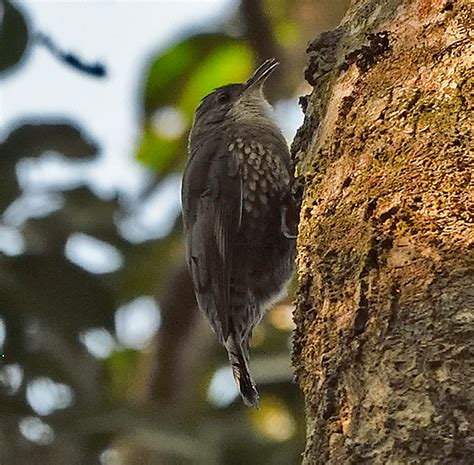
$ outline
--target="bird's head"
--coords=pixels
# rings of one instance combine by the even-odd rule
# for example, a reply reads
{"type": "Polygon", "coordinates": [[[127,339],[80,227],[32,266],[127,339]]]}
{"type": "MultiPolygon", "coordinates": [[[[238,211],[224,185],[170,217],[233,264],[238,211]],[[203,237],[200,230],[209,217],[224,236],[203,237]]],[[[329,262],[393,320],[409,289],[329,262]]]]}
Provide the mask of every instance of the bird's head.
{"type": "Polygon", "coordinates": [[[271,107],[265,98],[263,92],[263,86],[266,80],[279,64],[274,58],[265,61],[244,83],[238,84],[231,84],[220,87],[216,89],[204,98],[195,113],[193,128],[193,132],[200,132],[215,128],[219,124],[233,121],[254,123],[263,122],[266,120],[272,120],[271,111],[271,107]]]}

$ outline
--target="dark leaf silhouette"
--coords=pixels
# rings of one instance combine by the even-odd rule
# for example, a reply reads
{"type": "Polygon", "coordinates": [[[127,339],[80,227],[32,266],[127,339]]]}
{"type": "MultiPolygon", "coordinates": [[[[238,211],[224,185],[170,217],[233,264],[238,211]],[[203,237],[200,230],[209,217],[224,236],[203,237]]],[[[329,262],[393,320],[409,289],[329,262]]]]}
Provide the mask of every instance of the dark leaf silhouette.
{"type": "Polygon", "coordinates": [[[15,68],[23,57],[27,48],[29,35],[26,21],[21,11],[8,0],[1,0],[0,5],[3,10],[0,26],[0,75],[4,72],[15,68]]]}

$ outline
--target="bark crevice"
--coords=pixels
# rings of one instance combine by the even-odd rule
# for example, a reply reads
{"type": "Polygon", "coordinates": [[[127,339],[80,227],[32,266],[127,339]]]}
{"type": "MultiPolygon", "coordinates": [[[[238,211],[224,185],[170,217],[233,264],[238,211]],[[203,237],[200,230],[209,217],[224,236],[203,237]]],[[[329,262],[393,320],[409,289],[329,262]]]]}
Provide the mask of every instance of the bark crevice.
{"type": "Polygon", "coordinates": [[[301,211],[298,250],[299,288],[296,301],[293,361],[297,379],[306,398],[308,439],[304,464],[469,464],[474,454],[473,330],[474,318],[473,202],[469,194],[473,189],[474,158],[472,152],[473,41],[466,39],[468,1],[449,2],[424,0],[386,2],[358,1],[337,30],[314,41],[309,48],[309,65],[305,74],[316,87],[305,100],[306,119],[292,147],[297,172],[305,186],[301,211]],[[364,54],[371,45],[380,52],[373,59],[364,54]],[[349,55],[347,70],[340,68],[349,55]],[[388,37],[389,44],[376,43],[388,37]]]}

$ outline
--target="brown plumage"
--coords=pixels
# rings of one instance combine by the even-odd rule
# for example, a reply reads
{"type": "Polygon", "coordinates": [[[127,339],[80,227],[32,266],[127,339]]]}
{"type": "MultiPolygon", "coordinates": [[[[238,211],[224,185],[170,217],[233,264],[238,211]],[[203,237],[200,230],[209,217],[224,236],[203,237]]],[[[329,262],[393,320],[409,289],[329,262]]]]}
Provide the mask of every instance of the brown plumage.
{"type": "Polygon", "coordinates": [[[290,189],[292,180],[288,147],[272,116],[270,106],[263,96],[262,88],[265,80],[278,64],[270,58],[245,83],[223,86],[205,97],[196,112],[189,145],[189,157],[184,176],[182,190],[183,216],[187,248],[187,258],[199,307],[207,318],[221,343],[226,347],[233,372],[245,405],[258,407],[258,394],[248,366],[250,341],[254,327],[260,320],[266,309],[282,296],[292,275],[295,249],[296,214],[290,189]]]}

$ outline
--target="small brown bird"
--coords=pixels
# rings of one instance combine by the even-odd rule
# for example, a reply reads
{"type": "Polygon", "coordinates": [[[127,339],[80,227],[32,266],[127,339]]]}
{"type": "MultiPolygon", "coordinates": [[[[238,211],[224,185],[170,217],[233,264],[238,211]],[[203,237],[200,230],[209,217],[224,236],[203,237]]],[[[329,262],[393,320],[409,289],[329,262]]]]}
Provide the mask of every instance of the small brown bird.
{"type": "Polygon", "coordinates": [[[279,64],[273,58],[263,63],[245,83],[227,85],[219,88],[205,97],[196,111],[189,143],[189,156],[183,180],[182,191],[183,217],[187,249],[187,259],[198,304],[222,344],[226,347],[233,373],[246,406],[258,407],[258,394],[248,366],[250,340],[255,326],[269,307],[283,296],[294,269],[296,217],[295,205],[291,193],[292,176],[288,147],[273,117],[271,107],[263,95],[263,83],[279,64]]]}

